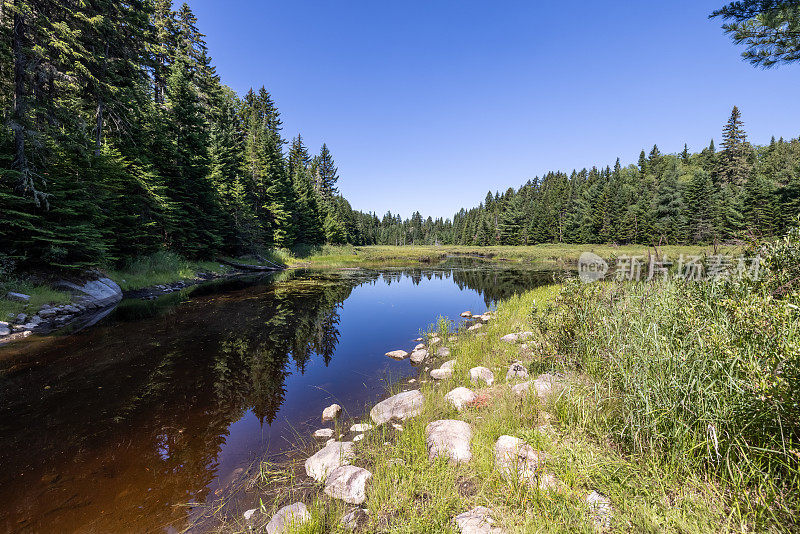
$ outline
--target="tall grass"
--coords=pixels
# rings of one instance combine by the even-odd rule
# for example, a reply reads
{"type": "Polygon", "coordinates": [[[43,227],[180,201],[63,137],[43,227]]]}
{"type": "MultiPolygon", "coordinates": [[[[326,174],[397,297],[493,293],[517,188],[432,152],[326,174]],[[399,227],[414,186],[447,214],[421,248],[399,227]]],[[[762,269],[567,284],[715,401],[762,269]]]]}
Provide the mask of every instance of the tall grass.
{"type": "Polygon", "coordinates": [[[165,284],[177,281],[193,279],[201,272],[219,274],[228,272],[230,268],[217,262],[209,261],[190,261],[172,252],[166,251],[160,251],[150,255],[138,257],[132,260],[120,270],[109,271],[108,275],[121,286],[123,290],[137,289],[160,284],[165,284]]]}
{"type": "MultiPolygon", "coordinates": [[[[537,316],[546,353],[556,358],[563,367],[584,371],[605,394],[603,401],[608,407],[598,431],[610,433],[631,454],[657,456],[681,472],[697,473],[719,480],[734,495],[742,517],[753,524],[796,524],[799,515],[800,467],[800,334],[799,295],[796,289],[775,298],[773,278],[784,276],[783,270],[768,270],[762,280],[723,281],[715,283],[674,282],[582,285],[577,282],[568,283],[549,309],[537,316]]],[[[781,251],[768,247],[763,249],[767,266],[786,263],[775,254],[798,254],[800,240],[796,240],[781,251]]]]}

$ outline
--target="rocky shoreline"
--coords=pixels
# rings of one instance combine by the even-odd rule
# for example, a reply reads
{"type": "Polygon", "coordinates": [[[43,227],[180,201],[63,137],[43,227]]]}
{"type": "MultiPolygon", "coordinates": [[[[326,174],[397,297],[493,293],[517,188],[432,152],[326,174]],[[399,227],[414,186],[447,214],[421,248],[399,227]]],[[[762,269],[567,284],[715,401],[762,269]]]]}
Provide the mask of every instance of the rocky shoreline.
{"type": "MultiPolygon", "coordinates": [[[[337,403],[322,409],[322,423],[332,423],[335,428],[323,427],[313,432],[313,438],[326,444],[306,459],[304,465],[306,476],[324,487],[323,494],[348,505],[338,522],[342,530],[359,531],[370,521],[369,510],[364,506],[368,498],[368,488],[374,481],[374,475],[369,469],[359,466],[357,443],[369,433],[389,426],[398,434],[403,432],[405,423],[422,414],[427,399],[420,389],[407,389],[378,402],[369,412],[369,423],[342,424],[339,420],[343,410],[337,403]]],[[[435,366],[432,360],[449,358],[451,350],[445,345],[457,342],[460,336],[481,337],[487,335],[475,327],[485,325],[493,318],[490,312],[475,316],[466,311],[461,317],[476,321],[444,340],[435,333],[417,339],[418,344],[409,351],[400,349],[387,352],[385,356],[397,360],[410,359],[413,365],[428,365],[420,369],[420,377],[407,380],[406,386],[433,382],[434,390],[452,379],[455,372],[463,371],[472,387],[459,386],[442,395],[447,404],[458,413],[468,409],[481,409],[485,394],[483,389],[497,387],[493,371],[487,367],[476,366],[460,371],[457,359],[449,359],[435,366]]],[[[526,485],[540,492],[569,493],[568,486],[547,469],[547,454],[533,447],[517,436],[502,435],[493,443],[494,469],[510,483],[526,485]]],[[[433,420],[424,429],[428,459],[433,462],[439,459],[453,465],[469,465],[473,459],[473,426],[459,418],[433,420]]],[[[530,396],[543,403],[560,393],[567,385],[566,377],[544,372],[532,380],[524,363],[516,359],[508,367],[502,387],[510,390],[514,397],[523,398],[530,396]]],[[[274,534],[290,533],[312,519],[310,508],[315,504],[298,501],[282,507],[273,514],[265,514],[265,509],[249,509],[242,515],[249,529],[274,534]]],[[[452,528],[465,534],[502,534],[510,531],[498,526],[493,509],[485,506],[477,506],[453,516],[451,522],[452,528]]],[[[610,499],[594,490],[582,497],[591,514],[591,521],[601,532],[610,525],[613,510],[610,499]]],[[[500,345],[511,345],[523,351],[528,348],[525,343],[533,334],[525,331],[508,333],[499,338],[500,345]]]]}

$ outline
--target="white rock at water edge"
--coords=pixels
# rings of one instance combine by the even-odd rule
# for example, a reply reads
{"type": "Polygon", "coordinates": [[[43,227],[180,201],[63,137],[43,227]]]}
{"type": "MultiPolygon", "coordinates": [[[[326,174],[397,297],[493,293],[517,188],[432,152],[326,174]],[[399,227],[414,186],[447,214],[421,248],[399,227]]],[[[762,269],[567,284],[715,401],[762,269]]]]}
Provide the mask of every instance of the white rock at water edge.
{"type": "Polygon", "coordinates": [[[453,521],[457,526],[462,534],[502,534],[506,532],[502,529],[494,526],[494,522],[491,516],[493,511],[483,506],[478,506],[455,517],[453,521]]]}
{"type": "Polygon", "coordinates": [[[429,423],[426,427],[426,441],[429,457],[432,460],[440,456],[445,458],[451,463],[468,463],[472,457],[471,448],[472,430],[469,424],[463,421],[455,420],[439,420],[429,423]]]}
{"type": "Polygon", "coordinates": [[[338,418],[341,413],[342,409],[340,405],[336,404],[332,404],[324,409],[322,413],[322,421],[325,422],[333,421],[338,418]]]}
{"type": "Polygon", "coordinates": [[[411,362],[415,364],[421,363],[427,358],[428,354],[427,350],[423,349],[419,349],[411,353],[410,358],[411,362]]]}
{"type": "Polygon", "coordinates": [[[421,412],[424,400],[424,397],[418,389],[406,392],[400,393],[382,401],[372,408],[370,412],[370,417],[374,423],[379,425],[390,421],[394,419],[399,420],[404,420],[417,415],[421,412]]]}
{"type": "Polygon", "coordinates": [[[318,429],[313,433],[313,437],[319,439],[328,439],[332,437],[334,433],[335,432],[331,429],[325,428],[321,429],[318,429]]]}
{"type": "Polygon", "coordinates": [[[467,405],[475,400],[478,396],[472,391],[465,387],[457,387],[445,395],[445,399],[449,402],[459,411],[460,411],[467,405]]]}
{"type": "Polygon", "coordinates": [[[297,526],[310,520],[311,516],[305,504],[299,502],[281,508],[271,519],[266,528],[267,534],[287,534],[295,530],[291,527],[297,526]]]}
{"type": "Polygon", "coordinates": [[[372,425],[364,423],[358,423],[360,424],[355,424],[351,425],[350,430],[352,432],[358,433],[362,433],[370,430],[373,428],[372,425]]]}
{"type": "Polygon", "coordinates": [[[308,476],[318,481],[324,480],[333,470],[344,465],[349,465],[355,456],[354,451],[354,444],[351,442],[337,442],[335,441],[328,444],[312,456],[305,461],[305,470],[308,476]]]}
{"type": "Polygon", "coordinates": [[[409,357],[409,353],[407,351],[401,350],[396,350],[388,352],[385,355],[391,358],[399,361],[405,359],[409,357]]]}
{"type": "Polygon", "coordinates": [[[352,504],[361,504],[366,501],[366,485],[373,475],[370,472],[362,468],[350,465],[346,465],[333,470],[326,479],[325,488],[325,493],[333,498],[342,500],[347,503],[352,504]]]}
{"type": "Polygon", "coordinates": [[[485,367],[480,366],[470,369],[470,379],[473,384],[477,384],[482,381],[487,385],[490,386],[494,383],[494,376],[493,372],[489,369],[485,367]]]}
{"type": "Polygon", "coordinates": [[[472,317],[472,313],[469,311],[465,311],[461,313],[460,316],[464,318],[468,318],[472,317]]]}

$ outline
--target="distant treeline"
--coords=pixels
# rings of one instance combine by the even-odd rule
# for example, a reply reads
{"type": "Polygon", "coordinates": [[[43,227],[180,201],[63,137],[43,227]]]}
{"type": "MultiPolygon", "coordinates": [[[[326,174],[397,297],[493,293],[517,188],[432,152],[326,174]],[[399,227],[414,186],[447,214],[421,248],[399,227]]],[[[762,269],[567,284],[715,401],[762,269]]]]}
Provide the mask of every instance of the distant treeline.
{"type": "Polygon", "coordinates": [[[541,243],[700,244],[733,241],[747,234],[766,236],[782,234],[800,215],[800,138],[789,141],[773,139],[766,147],[748,144],[738,108],[734,108],[724,130],[721,150],[716,150],[714,142],[698,153],[690,153],[687,147],[679,154],[662,154],[656,145],[648,154],[642,149],[637,165],[621,166],[618,158],[614,167],[585,169],[571,173],[553,172],[530,180],[517,190],[510,188],[503,194],[489,192],[479,207],[460,211],[450,220],[424,218],[417,212],[408,220],[388,213],[371,235],[380,244],[527,245],[541,243]]]}
{"type": "Polygon", "coordinates": [[[233,255],[319,244],[531,244],[544,242],[695,243],[730,240],[748,229],[768,236],[782,231],[798,212],[800,141],[775,141],[762,148],[748,144],[737,109],[726,127],[720,152],[711,146],[696,154],[663,155],[656,147],[635,166],[548,173],[504,194],[490,193],[479,207],[460,211],[451,219],[425,219],[417,212],[410,219],[355,211],[337,189],[338,173],[331,151],[323,144],[317,155],[311,155],[299,135],[289,143],[283,138],[281,116],[269,92],[263,87],[241,97],[220,81],[192,10],[185,4],[174,12],[170,0],[13,0],[0,0],[0,101],[5,127],[0,130],[0,272],[29,267],[80,268],[119,265],[135,257],[166,249],[191,258],[210,258],[219,253],[233,255]]]}

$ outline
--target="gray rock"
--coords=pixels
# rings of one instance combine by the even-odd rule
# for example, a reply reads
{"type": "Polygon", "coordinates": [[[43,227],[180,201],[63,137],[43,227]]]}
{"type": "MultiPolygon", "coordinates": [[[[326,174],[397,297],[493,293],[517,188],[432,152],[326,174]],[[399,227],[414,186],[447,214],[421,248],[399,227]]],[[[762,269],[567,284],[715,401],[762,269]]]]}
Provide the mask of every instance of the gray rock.
{"type": "Polygon", "coordinates": [[[450,360],[445,362],[439,367],[442,369],[448,369],[453,370],[457,362],[457,360],[450,360]]]}
{"type": "Polygon", "coordinates": [[[0,321],[0,336],[6,336],[11,334],[11,329],[8,323],[0,321]]]}
{"type": "Polygon", "coordinates": [[[477,395],[469,389],[465,387],[457,387],[445,395],[445,399],[449,402],[460,412],[465,406],[474,401],[477,397],[477,395]]]}
{"type": "Polygon", "coordinates": [[[455,517],[453,521],[456,525],[462,534],[502,534],[506,532],[502,529],[494,526],[494,522],[491,516],[493,511],[483,506],[478,506],[455,517]]]}
{"type": "Polygon", "coordinates": [[[382,401],[372,408],[370,412],[370,417],[375,424],[382,424],[390,421],[394,419],[399,420],[404,420],[420,414],[423,406],[424,397],[418,389],[406,392],[400,393],[382,401]]]}
{"type": "Polygon", "coordinates": [[[305,469],[308,476],[313,478],[318,481],[323,481],[333,470],[344,465],[349,465],[354,457],[354,444],[351,442],[334,442],[328,444],[322,449],[306,460],[305,465],[305,469]]]}
{"type": "Polygon", "coordinates": [[[550,395],[559,390],[563,385],[558,377],[548,373],[540,375],[536,380],[518,384],[512,387],[512,394],[519,396],[526,396],[532,387],[539,399],[546,400],[550,395]]]}
{"type": "Polygon", "coordinates": [[[345,465],[331,471],[326,480],[324,492],[332,498],[339,499],[350,504],[363,504],[366,500],[366,485],[373,475],[370,472],[362,468],[349,465],[345,465]]]}
{"type": "Polygon", "coordinates": [[[514,361],[509,367],[506,377],[506,381],[517,380],[524,380],[528,378],[528,373],[527,369],[522,362],[514,361]]]}
{"type": "Polygon", "coordinates": [[[387,352],[385,355],[393,359],[397,360],[401,360],[405,359],[409,357],[409,353],[407,351],[401,350],[395,350],[393,351],[387,352]]]}
{"type": "Polygon", "coordinates": [[[446,358],[450,356],[451,352],[449,348],[445,347],[440,347],[437,351],[437,356],[444,358],[446,358]]]}
{"type": "Polygon", "coordinates": [[[325,422],[333,421],[337,419],[341,413],[342,410],[340,405],[336,404],[332,404],[324,409],[322,413],[322,421],[325,422]]]}
{"type": "Polygon", "coordinates": [[[360,424],[352,424],[349,430],[352,432],[361,433],[371,430],[373,428],[372,425],[364,423],[358,423],[360,424]]]}
{"type": "Polygon", "coordinates": [[[29,302],[31,297],[25,294],[14,292],[8,292],[5,298],[8,300],[25,303],[29,302]]]}
{"type": "Polygon", "coordinates": [[[483,324],[481,323],[477,323],[467,328],[468,331],[476,331],[482,328],[483,326],[483,324]]]}
{"type": "Polygon", "coordinates": [[[15,324],[24,324],[28,321],[28,317],[25,313],[21,313],[16,316],[15,320],[15,324]]]}
{"type": "Polygon", "coordinates": [[[414,351],[422,350],[426,348],[426,345],[423,343],[419,343],[414,347],[414,351]]]}
{"type": "Polygon", "coordinates": [[[427,358],[428,354],[427,350],[423,349],[413,351],[410,356],[411,362],[417,364],[421,363],[427,358]]]}
{"type": "Polygon", "coordinates": [[[555,490],[561,485],[554,476],[544,471],[545,453],[534,449],[520,439],[512,436],[505,435],[498,438],[494,450],[496,467],[506,479],[515,479],[542,490],[555,490]]]}
{"type": "Polygon", "coordinates": [[[601,529],[609,529],[611,525],[611,521],[613,509],[610,500],[605,496],[595,491],[593,491],[586,496],[586,501],[589,506],[591,517],[594,524],[601,529]]]}
{"type": "Polygon", "coordinates": [[[332,437],[334,433],[334,430],[326,428],[316,430],[313,434],[313,437],[317,439],[324,439],[326,440],[332,437]]]}
{"type": "Polygon", "coordinates": [[[341,526],[348,530],[353,531],[363,527],[367,522],[369,518],[368,511],[367,509],[357,508],[342,516],[340,522],[341,526]]]}
{"type": "Polygon", "coordinates": [[[101,278],[97,280],[88,281],[80,286],[70,282],[62,281],[55,285],[60,288],[70,290],[75,296],[74,300],[76,304],[82,305],[87,308],[101,308],[114,305],[121,301],[123,296],[121,288],[112,280],[108,278],[101,278]]]}
{"type": "Polygon", "coordinates": [[[429,344],[430,345],[428,346],[437,344],[441,342],[441,340],[438,336],[434,335],[428,339],[429,344]]]}
{"type": "Polygon", "coordinates": [[[532,336],[533,336],[533,332],[519,332],[517,333],[512,333],[504,335],[500,339],[505,342],[509,343],[513,343],[524,340],[532,336]]]}
{"type": "Polygon", "coordinates": [[[442,380],[450,378],[453,374],[453,370],[448,368],[441,368],[435,369],[430,371],[430,375],[433,379],[438,380],[442,380]]]}
{"type": "Polygon", "coordinates": [[[51,308],[43,308],[39,310],[38,315],[41,319],[47,319],[56,316],[58,312],[57,309],[51,308]]]}
{"type": "Polygon", "coordinates": [[[472,457],[471,448],[472,430],[469,424],[463,421],[453,420],[439,420],[429,423],[426,427],[426,441],[429,457],[432,460],[440,456],[445,457],[450,463],[468,463],[472,457]]]}
{"type": "Polygon", "coordinates": [[[493,372],[489,369],[485,367],[480,366],[470,369],[470,379],[473,384],[479,384],[481,381],[490,386],[494,383],[494,376],[493,372]]]}
{"type": "Polygon", "coordinates": [[[301,503],[294,503],[280,509],[271,519],[266,528],[267,534],[285,534],[293,531],[292,526],[296,526],[306,522],[311,519],[311,515],[308,510],[305,504],[301,503]]]}

